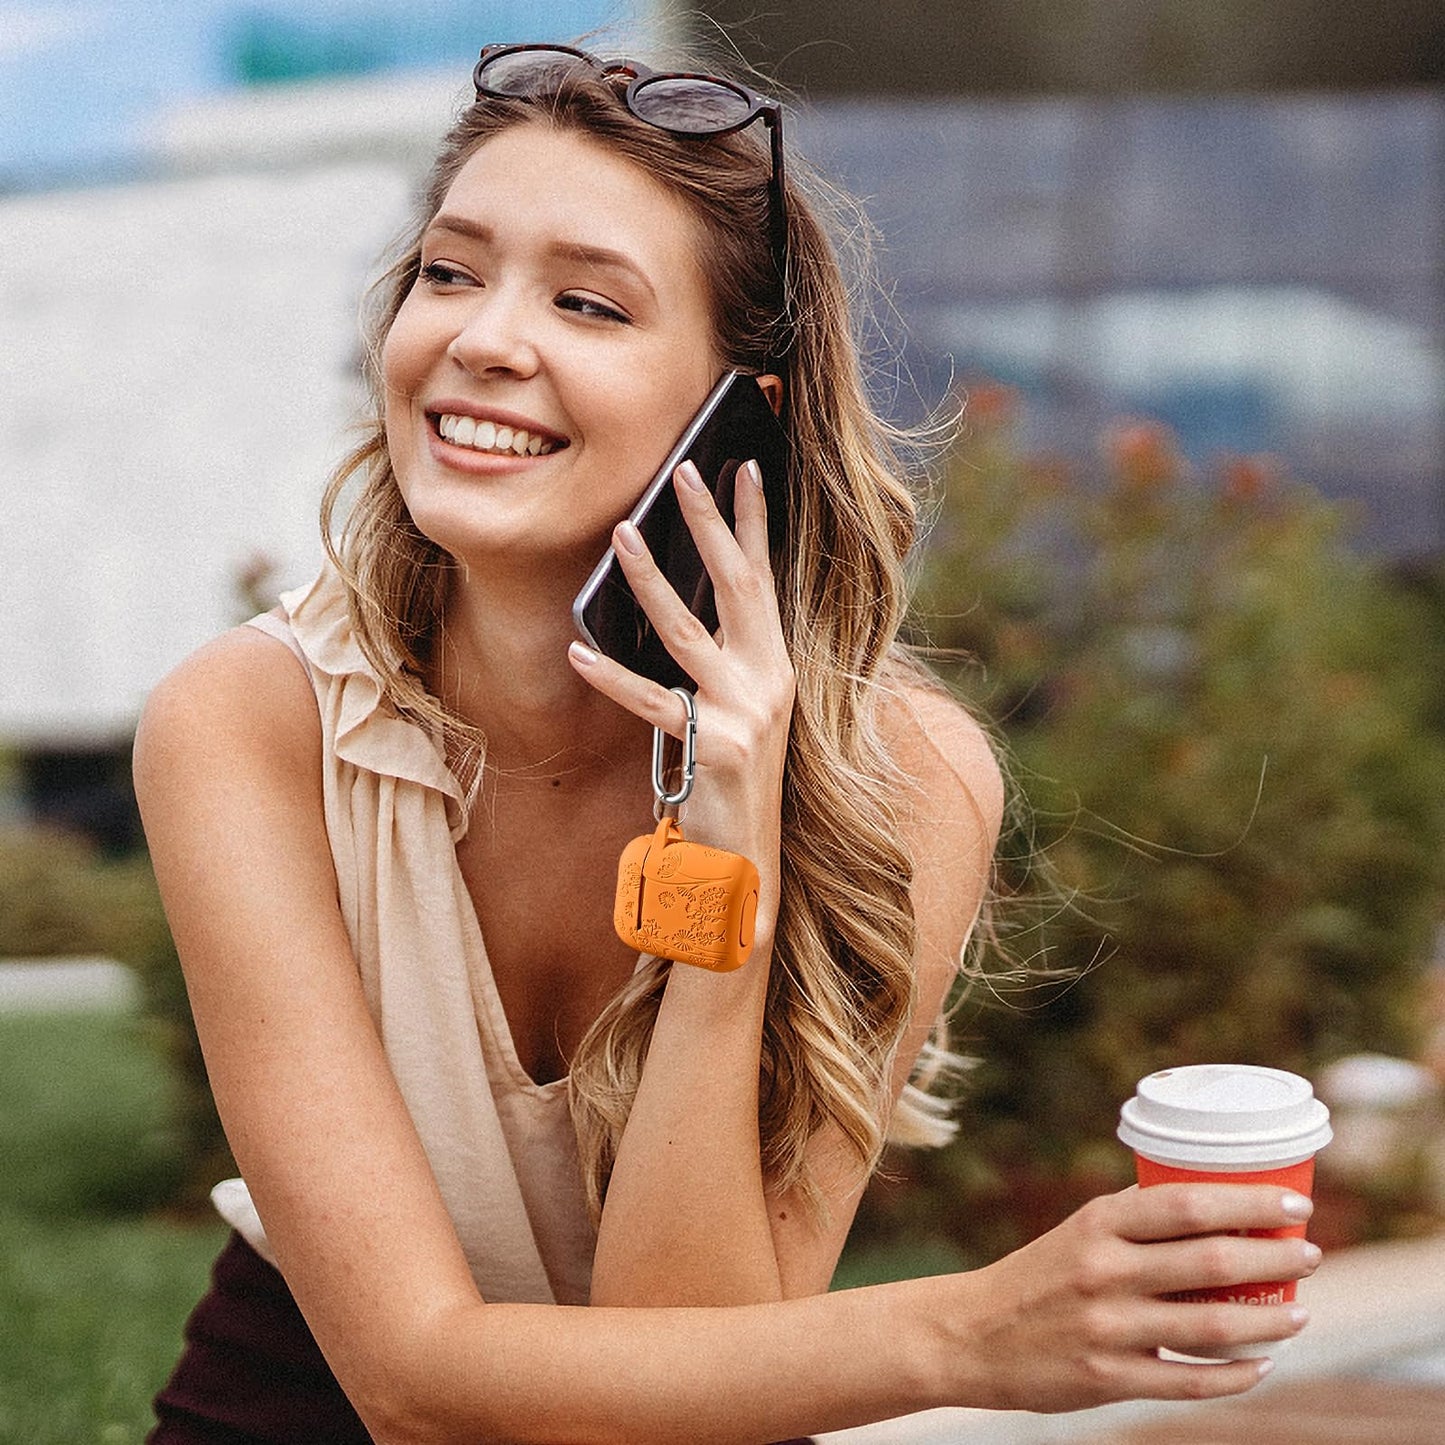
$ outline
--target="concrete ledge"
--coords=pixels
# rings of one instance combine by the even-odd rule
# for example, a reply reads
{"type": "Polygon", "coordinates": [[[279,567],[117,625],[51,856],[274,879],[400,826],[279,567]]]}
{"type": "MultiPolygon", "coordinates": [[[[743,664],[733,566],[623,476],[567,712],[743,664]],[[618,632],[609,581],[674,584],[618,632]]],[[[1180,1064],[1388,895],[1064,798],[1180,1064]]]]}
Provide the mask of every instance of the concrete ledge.
{"type": "MultiPolygon", "coordinates": [[[[1392,1378],[1436,1379],[1435,1356],[1445,1356],[1445,1234],[1423,1240],[1364,1246],[1328,1256],[1315,1276],[1300,1287],[1300,1300],[1311,1310],[1311,1325],[1279,1353],[1275,1373],[1245,1400],[1304,1379],[1346,1375],[1377,1375],[1392,1378]]],[[[828,1445],[1036,1445],[1062,1441],[1105,1440],[1129,1427],[1162,1417],[1176,1417],[1210,1406],[1140,1400],[1061,1416],[960,1409],[937,1410],[817,1437],[828,1445]]],[[[1442,1420],[1445,1416],[1445,1394],[1442,1390],[1442,1420]]]]}
{"type": "Polygon", "coordinates": [[[106,958],[0,960],[0,1012],[33,1012],[101,1009],[114,1010],[134,1008],[140,1001],[140,985],[130,969],[106,958]]]}

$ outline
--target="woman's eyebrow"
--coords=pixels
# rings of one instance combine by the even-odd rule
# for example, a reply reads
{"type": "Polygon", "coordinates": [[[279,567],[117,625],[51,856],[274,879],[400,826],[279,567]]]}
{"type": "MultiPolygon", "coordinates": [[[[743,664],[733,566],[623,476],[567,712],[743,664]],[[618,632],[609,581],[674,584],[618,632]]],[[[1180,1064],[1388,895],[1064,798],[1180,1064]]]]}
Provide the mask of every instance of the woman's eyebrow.
{"type": "Polygon", "coordinates": [[[574,261],[595,269],[601,269],[624,273],[644,289],[652,299],[656,299],[655,289],[644,271],[625,253],[608,248],[580,242],[558,242],[548,249],[562,259],[574,261]]]}
{"type": "MultiPolygon", "coordinates": [[[[547,248],[549,253],[561,259],[580,263],[591,268],[621,272],[632,278],[655,300],[655,288],[641,267],[625,252],[584,242],[572,241],[557,241],[547,248]]],[[[492,227],[462,215],[440,213],[430,223],[426,232],[446,231],[489,245],[495,242],[495,234],[492,227]]]]}
{"type": "Polygon", "coordinates": [[[444,213],[438,213],[427,226],[427,234],[437,230],[444,230],[488,244],[494,240],[494,233],[491,227],[464,216],[444,213]]]}

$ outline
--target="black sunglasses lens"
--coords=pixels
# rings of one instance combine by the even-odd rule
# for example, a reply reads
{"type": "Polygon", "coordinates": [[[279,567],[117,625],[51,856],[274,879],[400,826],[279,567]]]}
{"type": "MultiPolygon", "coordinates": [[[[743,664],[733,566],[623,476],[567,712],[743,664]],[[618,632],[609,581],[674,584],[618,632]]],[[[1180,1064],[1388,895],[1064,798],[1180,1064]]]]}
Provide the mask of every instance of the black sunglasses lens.
{"type": "Polygon", "coordinates": [[[485,62],[477,69],[477,88],[493,95],[524,98],[555,90],[569,78],[593,68],[582,57],[560,50],[535,49],[507,52],[485,62]]]}
{"type": "Polygon", "coordinates": [[[657,127],[681,134],[712,134],[741,125],[752,114],[753,104],[747,97],[724,83],[704,78],[661,76],[643,81],[632,90],[630,103],[633,114],[657,127]]]}

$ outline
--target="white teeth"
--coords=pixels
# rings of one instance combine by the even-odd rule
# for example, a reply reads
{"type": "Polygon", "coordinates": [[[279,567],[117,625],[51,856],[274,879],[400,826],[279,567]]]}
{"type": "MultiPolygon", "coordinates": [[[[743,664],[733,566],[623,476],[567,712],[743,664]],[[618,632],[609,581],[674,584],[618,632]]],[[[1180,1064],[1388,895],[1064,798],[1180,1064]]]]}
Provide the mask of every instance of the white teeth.
{"type": "Polygon", "coordinates": [[[478,421],[474,417],[443,414],[438,418],[437,427],[441,436],[455,444],[482,451],[511,454],[519,457],[545,455],[555,449],[556,444],[551,440],[523,429],[497,425],[488,420],[478,421]]]}

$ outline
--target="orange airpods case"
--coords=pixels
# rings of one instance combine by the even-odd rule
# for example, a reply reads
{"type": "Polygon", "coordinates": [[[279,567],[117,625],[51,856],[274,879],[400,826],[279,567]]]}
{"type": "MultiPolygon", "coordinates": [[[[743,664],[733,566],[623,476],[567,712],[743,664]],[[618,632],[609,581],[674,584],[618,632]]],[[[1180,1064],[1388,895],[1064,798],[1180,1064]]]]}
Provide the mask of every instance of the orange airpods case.
{"type": "Polygon", "coordinates": [[[626,847],[619,862],[614,927],[623,942],[642,952],[716,971],[731,971],[743,966],[751,952],[760,880],[756,867],[742,855],[688,841],[674,818],[663,818],[653,834],[640,836],[626,847]]]}

